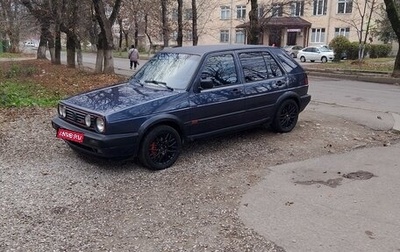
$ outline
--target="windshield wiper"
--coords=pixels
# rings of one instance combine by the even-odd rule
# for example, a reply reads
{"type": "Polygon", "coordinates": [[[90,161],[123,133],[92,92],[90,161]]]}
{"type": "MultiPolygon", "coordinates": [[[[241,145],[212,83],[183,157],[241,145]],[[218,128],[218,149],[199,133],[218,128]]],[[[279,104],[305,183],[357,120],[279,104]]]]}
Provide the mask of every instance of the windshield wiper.
{"type": "Polygon", "coordinates": [[[173,88],[168,86],[166,82],[164,82],[153,80],[147,80],[143,81],[146,83],[157,84],[155,85],[166,87],[168,90],[173,91],[173,88]]]}

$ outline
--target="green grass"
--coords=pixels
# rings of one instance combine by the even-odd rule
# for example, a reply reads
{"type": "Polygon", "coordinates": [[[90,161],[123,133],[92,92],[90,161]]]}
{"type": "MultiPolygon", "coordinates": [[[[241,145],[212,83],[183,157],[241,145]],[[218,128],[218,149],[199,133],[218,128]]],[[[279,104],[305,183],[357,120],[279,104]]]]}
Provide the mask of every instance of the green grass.
{"type": "Polygon", "coordinates": [[[30,106],[49,107],[54,107],[58,102],[60,98],[57,94],[52,94],[47,91],[42,87],[36,84],[28,83],[22,83],[15,81],[11,80],[7,80],[0,83],[0,107],[26,107],[30,106]]]}
{"type": "Polygon", "coordinates": [[[311,68],[326,69],[338,70],[355,71],[369,71],[387,73],[391,73],[393,70],[395,58],[393,57],[387,57],[389,58],[364,59],[360,65],[357,60],[342,60],[339,62],[329,62],[326,64],[314,64],[310,65],[311,68]]]}

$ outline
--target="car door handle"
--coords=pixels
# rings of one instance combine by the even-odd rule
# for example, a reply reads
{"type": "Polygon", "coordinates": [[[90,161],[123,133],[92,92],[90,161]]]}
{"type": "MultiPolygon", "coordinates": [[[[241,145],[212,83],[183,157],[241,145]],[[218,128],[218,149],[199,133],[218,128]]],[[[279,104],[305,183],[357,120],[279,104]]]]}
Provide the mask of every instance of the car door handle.
{"type": "Polygon", "coordinates": [[[238,96],[242,94],[242,91],[240,89],[234,88],[236,89],[231,90],[231,93],[236,96],[238,96]]]}
{"type": "Polygon", "coordinates": [[[280,80],[276,82],[276,85],[280,87],[281,86],[285,85],[287,83],[284,81],[280,80]]]}

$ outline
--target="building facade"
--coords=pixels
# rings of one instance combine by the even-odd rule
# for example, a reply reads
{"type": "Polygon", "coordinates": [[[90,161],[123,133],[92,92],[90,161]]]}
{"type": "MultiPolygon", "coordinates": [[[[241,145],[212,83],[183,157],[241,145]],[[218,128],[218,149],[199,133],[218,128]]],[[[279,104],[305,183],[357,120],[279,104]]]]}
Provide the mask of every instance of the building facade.
{"type": "MultiPolygon", "coordinates": [[[[364,40],[367,18],[370,11],[370,6],[366,10],[366,15],[363,22],[360,13],[364,9],[364,5],[360,5],[362,1],[350,0],[297,0],[291,1],[259,0],[258,12],[260,27],[259,44],[279,46],[292,45],[310,46],[317,45],[328,45],[331,40],[338,35],[342,35],[348,38],[351,42],[359,40],[360,33],[364,40]]],[[[215,2],[209,1],[207,6],[208,10],[207,14],[199,15],[198,21],[199,25],[199,45],[204,44],[246,44],[249,25],[249,12],[251,9],[249,1],[245,0],[222,0],[215,2]]],[[[376,27],[376,20],[380,18],[381,12],[379,11],[383,4],[383,0],[377,0],[370,22],[370,28],[376,27]]],[[[370,34],[367,39],[367,42],[379,43],[377,38],[370,34]]],[[[190,35],[185,37],[184,42],[185,45],[191,45],[190,35]]]]}

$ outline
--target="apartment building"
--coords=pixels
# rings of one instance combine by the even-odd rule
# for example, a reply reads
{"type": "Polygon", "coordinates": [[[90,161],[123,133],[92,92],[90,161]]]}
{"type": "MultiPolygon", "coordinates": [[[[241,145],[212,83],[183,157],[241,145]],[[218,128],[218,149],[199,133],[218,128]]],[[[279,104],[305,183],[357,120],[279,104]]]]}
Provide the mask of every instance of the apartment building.
{"type": "MultiPolygon", "coordinates": [[[[272,0],[258,0],[259,7],[258,11],[261,33],[259,40],[260,44],[280,46],[291,45],[298,45],[307,46],[328,44],[335,36],[342,35],[346,37],[351,41],[358,41],[359,30],[361,30],[361,18],[359,10],[365,6],[359,6],[355,0],[286,0],[280,1],[272,0]]],[[[210,0],[207,5],[208,11],[200,15],[198,20],[199,26],[199,44],[242,44],[246,43],[246,38],[249,26],[249,12],[251,9],[249,1],[245,0],[223,0],[214,2],[210,0]]],[[[383,3],[383,0],[378,0],[373,16],[370,23],[371,27],[375,26],[377,18],[380,18],[380,7],[383,3]]],[[[371,34],[368,38],[368,42],[378,43],[377,39],[371,34]]],[[[185,36],[184,45],[191,45],[190,36],[185,36]]],[[[364,30],[366,25],[367,20],[364,20],[364,30]]],[[[367,13],[371,10],[367,8],[367,13]]]]}

